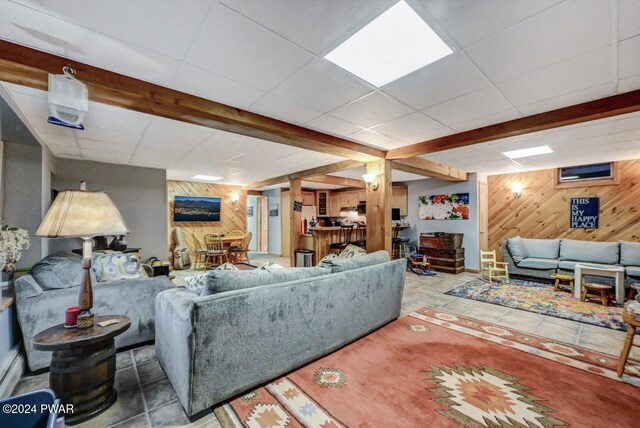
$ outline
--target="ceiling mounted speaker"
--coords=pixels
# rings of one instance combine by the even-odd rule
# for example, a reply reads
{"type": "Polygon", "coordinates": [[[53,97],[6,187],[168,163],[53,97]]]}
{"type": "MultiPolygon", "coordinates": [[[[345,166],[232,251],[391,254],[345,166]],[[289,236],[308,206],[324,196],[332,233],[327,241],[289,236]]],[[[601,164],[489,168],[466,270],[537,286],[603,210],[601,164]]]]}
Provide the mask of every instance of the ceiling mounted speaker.
{"type": "Polygon", "coordinates": [[[68,66],[64,66],[62,75],[57,75],[49,74],[48,79],[48,100],[51,116],[58,121],[49,122],[65,126],[80,127],[88,110],[88,91],[87,86],[74,77],[74,71],[68,66]],[[59,121],[64,123],[57,123],[59,121]]]}

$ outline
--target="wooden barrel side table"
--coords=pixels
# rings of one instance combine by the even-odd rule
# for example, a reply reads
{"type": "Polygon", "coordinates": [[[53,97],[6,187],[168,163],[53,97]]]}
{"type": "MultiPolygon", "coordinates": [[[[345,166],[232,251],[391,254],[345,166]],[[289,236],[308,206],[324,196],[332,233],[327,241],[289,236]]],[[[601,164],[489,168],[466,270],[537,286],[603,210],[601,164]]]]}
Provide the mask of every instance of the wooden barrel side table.
{"type": "Polygon", "coordinates": [[[62,323],[39,333],[33,337],[34,350],[53,351],[49,378],[51,387],[63,404],[73,404],[73,415],[65,415],[66,423],[72,425],[85,421],[107,410],[117,400],[117,391],[113,388],[116,368],[115,347],[114,338],[125,331],[130,327],[130,318],[114,314],[113,316],[95,316],[95,326],[85,329],[66,329],[62,323]],[[118,322],[101,328],[97,323],[115,318],[118,322]]]}

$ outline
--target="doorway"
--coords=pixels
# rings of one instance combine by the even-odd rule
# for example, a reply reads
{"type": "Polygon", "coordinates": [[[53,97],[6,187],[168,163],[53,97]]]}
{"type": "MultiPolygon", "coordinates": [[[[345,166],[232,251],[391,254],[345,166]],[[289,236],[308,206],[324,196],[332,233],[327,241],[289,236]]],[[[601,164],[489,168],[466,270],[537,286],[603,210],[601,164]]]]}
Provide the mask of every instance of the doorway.
{"type": "Polygon", "coordinates": [[[257,251],[265,253],[269,251],[269,217],[268,196],[257,196],[257,224],[256,228],[257,236],[257,241],[256,243],[257,251]]]}

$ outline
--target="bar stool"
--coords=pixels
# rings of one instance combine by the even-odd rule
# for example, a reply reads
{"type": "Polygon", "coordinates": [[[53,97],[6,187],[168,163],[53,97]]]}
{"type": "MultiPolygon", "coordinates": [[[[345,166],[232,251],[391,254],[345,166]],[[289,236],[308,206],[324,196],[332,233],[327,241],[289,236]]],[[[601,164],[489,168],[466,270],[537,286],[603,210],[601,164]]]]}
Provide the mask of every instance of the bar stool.
{"type": "Polygon", "coordinates": [[[399,236],[400,226],[399,223],[394,225],[393,231],[392,242],[392,258],[397,260],[400,256],[400,245],[408,242],[409,240],[408,238],[403,236],[399,236]]]}
{"type": "Polygon", "coordinates": [[[358,224],[355,231],[355,241],[351,243],[366,250],[366,225],[364,224],[358,224]]]}
{"type": "Polygon", "coordinates": [[[351,236],[353,229],[354,225],[341,225],[339,232],[339,242],[333,243],[329,245],[329,251],[334,252],[339,254],[343,250],[351,243],[351,236]]]}

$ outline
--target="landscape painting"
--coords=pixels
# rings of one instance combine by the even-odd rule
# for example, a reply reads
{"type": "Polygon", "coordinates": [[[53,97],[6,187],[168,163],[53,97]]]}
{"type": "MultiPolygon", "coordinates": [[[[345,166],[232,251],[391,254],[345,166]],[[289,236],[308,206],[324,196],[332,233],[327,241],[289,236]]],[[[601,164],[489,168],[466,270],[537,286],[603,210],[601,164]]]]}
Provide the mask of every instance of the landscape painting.
{"type": "Polygon", "coordinates": [[[418,196],[419,208],[419,219],[424,220],[469,220],[469,193],[454,193],[452,194],[446,194],[427,196],[418,196]]]}
{"type": "Polygon", "coordinates": [[[219,198],[185,196],[175,196],[173,222],[215,222],[220,221],[221,199],[219,198]]]}

